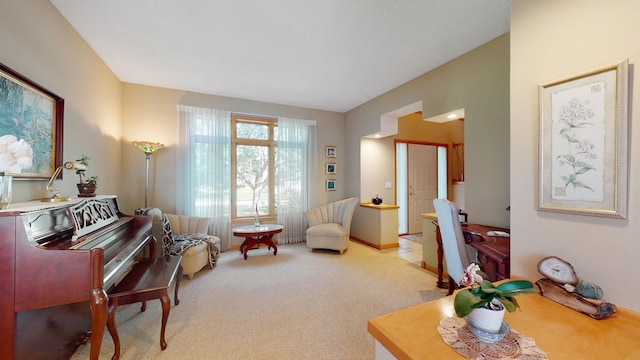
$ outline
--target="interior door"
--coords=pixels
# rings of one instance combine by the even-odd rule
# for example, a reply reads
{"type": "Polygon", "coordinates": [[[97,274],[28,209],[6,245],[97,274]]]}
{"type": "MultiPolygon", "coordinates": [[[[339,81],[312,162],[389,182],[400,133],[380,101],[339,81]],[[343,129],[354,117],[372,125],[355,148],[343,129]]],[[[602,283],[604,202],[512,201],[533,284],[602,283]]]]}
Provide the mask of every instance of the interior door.
{"type": "Polygon", "coordinates": [[[407,176],[408,196],[408,233],[418,233],[422,232],[422,219],[421,214],[434,212],[433,203],[433,199],[438,197],[438,163],[437,146],[416,144],[409,144],[407,160],[408,164],[407,168],[408,172],[407,176]]]}

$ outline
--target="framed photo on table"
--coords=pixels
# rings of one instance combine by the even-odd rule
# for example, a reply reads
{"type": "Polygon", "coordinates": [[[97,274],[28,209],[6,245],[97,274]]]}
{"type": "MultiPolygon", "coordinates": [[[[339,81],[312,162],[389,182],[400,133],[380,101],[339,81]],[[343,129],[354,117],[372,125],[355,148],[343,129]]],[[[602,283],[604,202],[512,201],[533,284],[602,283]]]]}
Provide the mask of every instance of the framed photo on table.
{"type": "Polygon", "coordinates": [[[580,75],[539,86],[540,108],[538,210],[617,218],[627,218],[628,116],[628,59],[620,63],[580,75]]]}
{"type": "Polygon", "coordinates": [[[325,174],[330,175],[335,175],[336,173],[336,163],[326,163],[325,168],[325,174]]]}
{"type": "Polygon", "coordinates": [[[336,158],[336,147],[334,146],[326,146],[325,151],[325,157],[328,158],[336,158]]]}
{"type": "Polygon", "coordinates": [[[48,180],[52,175],[57,167],[62,165],[64,99],[42,87],[8,67],[0,63],[0,120],[0,171],[12,176],[16,179],[39,179],[48,180]],[[9,157],[5,152],[11,152],[9,157]]]}

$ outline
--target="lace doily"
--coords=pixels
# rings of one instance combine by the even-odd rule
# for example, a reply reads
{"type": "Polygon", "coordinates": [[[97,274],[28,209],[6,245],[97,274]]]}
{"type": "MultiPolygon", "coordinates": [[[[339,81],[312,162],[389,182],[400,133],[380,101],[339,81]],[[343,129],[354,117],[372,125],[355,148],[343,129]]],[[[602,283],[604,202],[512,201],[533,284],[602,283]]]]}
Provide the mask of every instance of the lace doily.
{"type": "Polygon", "coordinates": [[[502,340],[492,344],[480,341],[469,329],[463,319],[452,317],[442,319],[437,329],[441,335],[444,342],[449,345],[458,353],[468,359],[483,360],[495,360],[514,359],[531,360],[548,359],[547,354],[537,347],[534,340],[530,338],[524,337],[512,329],[502,340]]]}

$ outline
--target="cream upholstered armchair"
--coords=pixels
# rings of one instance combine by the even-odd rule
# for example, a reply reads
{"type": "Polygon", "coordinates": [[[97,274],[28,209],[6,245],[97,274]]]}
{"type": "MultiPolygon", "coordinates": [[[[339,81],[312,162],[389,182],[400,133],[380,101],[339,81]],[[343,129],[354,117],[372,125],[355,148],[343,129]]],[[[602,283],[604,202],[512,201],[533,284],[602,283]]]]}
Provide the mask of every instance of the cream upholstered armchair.
{"type": "Polygon", "coordinates": [[[149,208],[136,211],[137,214],[144,215],[151,215],[153,218],[153,224],[152,231],[155,238],[161,241],[164,255],[182,255],[181,263],[183,267],[183,274],[193,279],[196,273],[208,265],[213,269],[217,262],[220,252],[220,239],[219,237],[208,234],[209,219],[201,217],[194,217],[164,213],[159,208],[149,208]]]}
{"type": "Polygon", "coordinates": [[[343,254],[348,247],[349,243],[350,229],[354,211],[359,199],[354,197],[333,202],[308,210],[305,214],[309,226],[306,232],[306,239],[308,250],[319,249],[327,249],[336,250],[343,254]]]}

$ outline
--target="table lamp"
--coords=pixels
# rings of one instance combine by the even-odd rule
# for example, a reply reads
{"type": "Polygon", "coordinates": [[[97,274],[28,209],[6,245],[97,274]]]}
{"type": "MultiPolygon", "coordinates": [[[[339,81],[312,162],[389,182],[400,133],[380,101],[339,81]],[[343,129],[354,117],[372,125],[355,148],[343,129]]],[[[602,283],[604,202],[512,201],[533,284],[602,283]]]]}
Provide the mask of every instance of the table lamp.
{"type": "Polygon", "coordinates": [[[85,165],[78,162],[73,161],[69,161],[58,167],[57,167],[46,186],[46,191],[53,193],[53,196],[49,198],[42,198],[41,201],[44,202],[61,202],[68,201],[71,199],[68,197],[60,197],[60,191],[52,188],[53,183],[63,169],[74,170],[86,170],[87,168],[85,165]]]}

